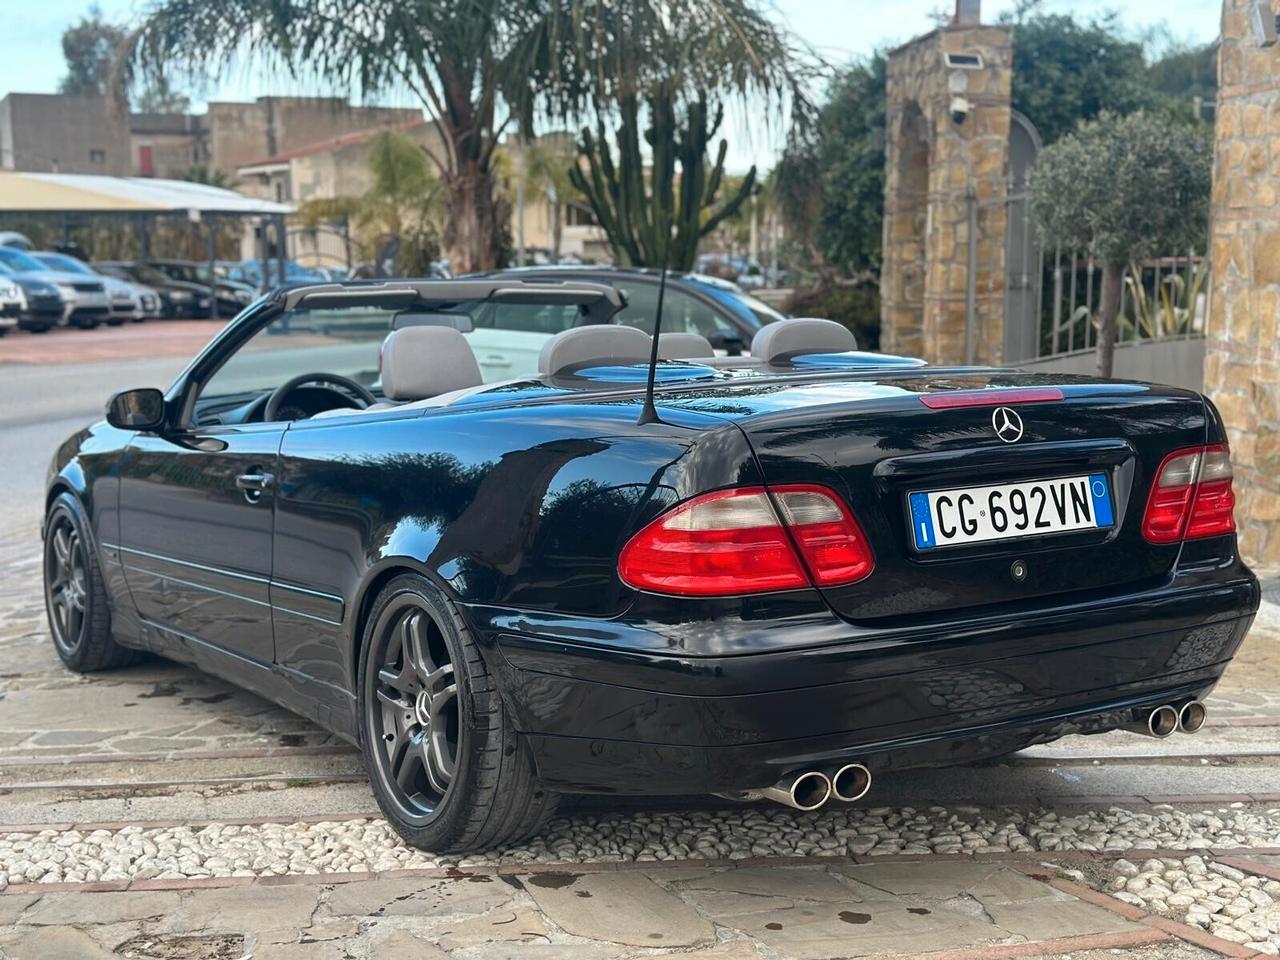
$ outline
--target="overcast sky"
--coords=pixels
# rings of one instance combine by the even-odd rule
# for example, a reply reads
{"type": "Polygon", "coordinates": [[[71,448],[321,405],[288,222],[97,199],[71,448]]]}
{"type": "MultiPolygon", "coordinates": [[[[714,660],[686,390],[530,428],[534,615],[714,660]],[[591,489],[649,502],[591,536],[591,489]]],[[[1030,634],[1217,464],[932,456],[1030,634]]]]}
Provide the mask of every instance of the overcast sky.
{"type": "MultiPolygon", "coordinates": [[[[839,63],[903,41],[932,27],[930,12],[953,7],[952,0],[773,0],[778,16],[830,62],[839,63]]],[[[5,0],[3,17],[4,37],[0,62],[0,95],[9,92],[54,92],[64,68],[60,45],[61,32],[89,9],[87,0],[5,0]]],[[[1206,42],[1218,35],[1221,0],[1045,0],[1045,10],[1090,16],[1121,8],[1124,27],[1134,33],[1163,27],[1175,40],[1206,42]]],[[[206,90],[196,99],[248,99],[267,93],[304,93],[313,91],[290,88],[279,80],[260,76],[249,66],[241,66],[222,82],[206,90]]],[[[768,165],[778,146],[776,133],[744,128],[740,121],[727,130],[732,142],[731,163],[739,169],[754,161],[768,165]]],[[[136,0],[98,0],[107,19],[129,20],[148,4],[136,0]]],[[[983,20],[994,20],[1002,11],[1012,8],[1015,0],[984,0],[983,20]]]]}

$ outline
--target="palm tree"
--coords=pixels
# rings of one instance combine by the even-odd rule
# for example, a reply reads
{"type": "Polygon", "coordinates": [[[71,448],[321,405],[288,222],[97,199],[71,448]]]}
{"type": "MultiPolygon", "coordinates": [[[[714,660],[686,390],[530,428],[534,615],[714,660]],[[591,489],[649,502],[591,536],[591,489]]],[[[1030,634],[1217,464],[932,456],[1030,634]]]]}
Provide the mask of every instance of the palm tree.
{"type": "Polygon", "coordinates": [[[422,146],[439,171],[445,210],[443,244],[456,271],[476,271],[497,267],[506,229],[492,161],[507,123],[519,117],[521,130],[533,130],[532,118],[575,117],[590,109],[606,111],[628,87],[647,89],[679,62],[681,84],[710,90],[760,88],[777,92],[787,76],[790,49],[784,33],[754,0],[720,0],[702,5],[674,0],[632,0],[619,4],[596,0],[266,0],[157,0],[124,47],[121,69],[128,80],[135,74],[154,79],[176,70],[199,82],[226,72],[237,58],[247,54],[299,81],[309,81],[325,89],[344,88],[365,97],[394,90],[412,94],[438,126],[442,147],[422,146]],[[616,74],[606,52],[625,60],[625,71],[616,74]]]}

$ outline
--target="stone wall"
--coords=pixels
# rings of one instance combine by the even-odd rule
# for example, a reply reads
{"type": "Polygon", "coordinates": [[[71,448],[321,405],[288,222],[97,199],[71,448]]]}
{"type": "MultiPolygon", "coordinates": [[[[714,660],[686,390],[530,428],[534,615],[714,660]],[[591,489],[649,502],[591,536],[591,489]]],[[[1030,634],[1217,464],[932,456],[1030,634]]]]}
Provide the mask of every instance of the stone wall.
{"type": "Polygon", "coordinates": [[[131,172],[128,133],[125,124],[111,121],[104,98],[49,94],[11,93],[0,104],[0,167],[22,171],[109,175],[123,175],[131,172]]]}
{"type": "Polygon", "coordinates": [[[211,166],[233,177],[239,167],[358,131],[421,119],[423,113],[419,109],[353,106],[338,98],[293,97],[260,97],[253,103],[213,102],[209,104],[207,117],[211,166]]]}
{"type": "Polygon", "coordinates": [[[975,331],[975,360],[1000,364],[1003,350],[1005,204],[1011,112],[1010,100],[1012,45],[1006,28],[952,24],[919,38],[890,53],[887,68],[887,119],[884,260],[882,271],[882,347],[887,351],[918,355],[934,362],[961,362],[965,359],[970,191],[977,201],[977,321],[975,331]],[[981,56],[979,69],[957,69],[946,65],[947,53],[981,56]],[[962,124],[952,119],[952,99],[958,95],[968,100],[972,110],[962,124]]]}
{"type": "Polygon", "coordinates": [[[1280,312],[1280,46],[1263,48],[1254,39],[1249,20],[1250,1],[1225,0],[1222,18],[1212,220],[1212,304],[1206,346],[1205,387],[1226,421],[1235,463],[1241,550],[1247,559],[1263,565],[1280,564],[1280,343],[1276,342],[1280,312]]]}

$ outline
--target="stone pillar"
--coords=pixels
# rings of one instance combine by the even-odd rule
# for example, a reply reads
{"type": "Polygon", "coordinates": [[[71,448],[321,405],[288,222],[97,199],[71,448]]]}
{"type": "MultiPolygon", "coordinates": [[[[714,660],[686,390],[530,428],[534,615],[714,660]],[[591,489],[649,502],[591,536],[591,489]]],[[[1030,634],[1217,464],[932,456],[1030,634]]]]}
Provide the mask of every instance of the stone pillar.
{"type": "MultiPolygon", "coordinates": [[[[1262,47],[1256,42],[1249,19],[1254,0],[1225,0],[1222,20],[1212,214],[1211,273],[1212,292],[1206,340],[1205,389],[1220,410],[1227,427],[1235,465],[1241,552],[1252,562],[1264,565],[1280,564],[1280,344],[1276,341],[1280,314],[1280,46],[1262,47]]],[[[1280,0],[1272,1],[1280,13],[1280,0]]]]}
{"type": "Polygon", "coordinates": [[[882,279],[882,347],[887,351],[918,355],[937,363],[959,363],[965,359],[966,302],[968,290],[969,194],[977,201],[977,320],[975,332],[976,361],[999,364],[1002,357],[1005,244],[1012,47],[1007,28],[954,23],[915,40],[890,53],[887,65],[886,191],[882,279]],[[953,117],[953,106],[963,99],[968,110],[961,123],[953,117]]]}

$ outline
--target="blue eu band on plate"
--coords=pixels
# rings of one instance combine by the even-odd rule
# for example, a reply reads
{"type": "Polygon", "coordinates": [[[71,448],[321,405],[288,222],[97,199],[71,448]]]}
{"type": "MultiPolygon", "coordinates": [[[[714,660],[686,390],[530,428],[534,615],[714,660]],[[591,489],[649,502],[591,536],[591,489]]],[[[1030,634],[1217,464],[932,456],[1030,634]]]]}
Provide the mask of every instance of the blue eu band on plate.
{"type": "Polygon", "coordinates": [[[1114,523],[1108,479],[1105,474],[1090,475],[909,494],[914,544],[920,550],[946,546],[1109,527],[1114,523]]]}

